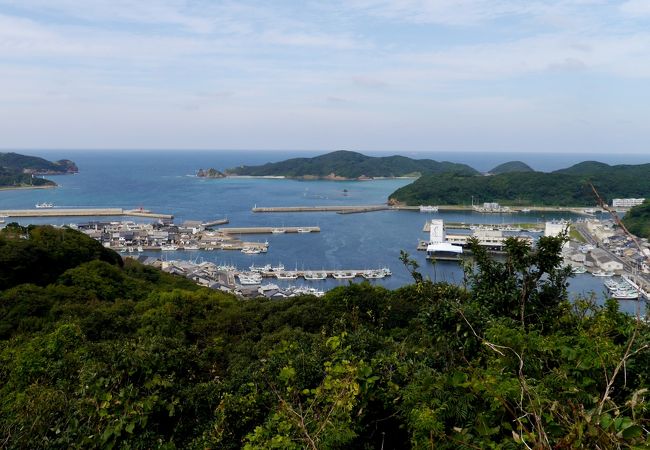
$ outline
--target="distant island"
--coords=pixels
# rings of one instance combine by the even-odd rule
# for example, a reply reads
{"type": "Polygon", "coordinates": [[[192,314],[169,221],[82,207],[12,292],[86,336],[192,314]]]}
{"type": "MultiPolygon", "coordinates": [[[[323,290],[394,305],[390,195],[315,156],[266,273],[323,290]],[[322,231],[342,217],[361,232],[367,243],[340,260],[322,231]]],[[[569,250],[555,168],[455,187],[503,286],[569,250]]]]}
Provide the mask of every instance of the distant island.
{"type": "Polygon", "coordinates": [[[610,165],[593,161],[586,161],[567,168],[548,173],[533,171],[510,171],[489,176],[477,176],[452,173],[433,175],[424,175],[413,183],[397,190],[389,196],[389,202],[412,205],[429,204],[440,204],[453,205],[468,204],[473,200],[477,202],[497,202],[504,205],[593,206],[597,203],[589,183],[594,185],[605,202],[611,202],[611,198],[624,197],[647,197],[650,192],[650,164],[636,165],[610,165]]]}
{"type": "Polygon", "coordinates": [[[278,176],[299,179],[354,180],[363,180],[377,178],[415,177],[427,174],[453,173],[466,176],[477,175],[477,171],[467,165],[448,162],[440,162],[428,159],[414,159],[402,156],[373,157],[350,151],[337,151],[311,158],[295,158],[275,163],[269,163],[258,166],[242,166],[225,170],[225,174],[231,176],[278,176]]]}
{"type": "Polygon", "coordinates": [[[78,172],[78,168],[73,161],[65,159],[53,162],[39,157],[29,156],[11,152],[9,153],[0,153],[0,188],[4,189],[19,188],[26,188],[53,187],[57,185],[53,181],[38,177],[45,175],[57,175],[78,172]]]}
{"type": "Polygon", "coordinates": [[[199,169],[196,174],[197,177],[202,178],[223,178],[227,175],[213,168],[209,168],[211,169],[199,169]]]}
{"type": "Polygon", "coordinates": [[[525,163],[521,161],[513,161],[504,163],[497,166],[487,173],[491,175],[496,175],[504,173],[523,172],[533,172],[534,170],[529,166],[525,163]]]}

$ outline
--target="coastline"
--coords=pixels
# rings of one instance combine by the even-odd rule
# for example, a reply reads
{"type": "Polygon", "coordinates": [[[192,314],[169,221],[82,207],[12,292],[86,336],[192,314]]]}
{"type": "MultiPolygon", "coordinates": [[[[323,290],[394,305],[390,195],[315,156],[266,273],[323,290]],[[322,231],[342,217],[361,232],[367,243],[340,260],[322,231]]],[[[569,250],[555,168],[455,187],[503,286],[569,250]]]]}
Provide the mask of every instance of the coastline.
{"type": "MultiPolygon", "coordinates": [[[[304,181],[364,181],[387,180],[399,180],[401,179],[414,180],[420,177],[415,176],[380,177],[358,177],[354,178],[325,176],[316,176],[308,175],[291,177],[293,176],[285,176],[277,175],[279,176],[268,175],[264,176],[244,175],[227,175],[224,177],[218,177],[221,178],[248,179],[280,179],[304,181]]],[[[216,177],[212,179],[217,179],[216,177]]]]}

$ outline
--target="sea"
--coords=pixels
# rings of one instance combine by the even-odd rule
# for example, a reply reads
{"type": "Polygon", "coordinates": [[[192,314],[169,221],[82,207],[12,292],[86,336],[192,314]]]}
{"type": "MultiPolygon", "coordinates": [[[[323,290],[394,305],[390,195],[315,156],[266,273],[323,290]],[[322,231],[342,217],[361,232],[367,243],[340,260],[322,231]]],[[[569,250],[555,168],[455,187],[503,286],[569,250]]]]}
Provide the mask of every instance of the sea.
{"type": "MultiPolygon", "coordinates": [[[[361,181],[308,181],[250,178],[205,179],[195,177],[196,170],[211,168],[222,170],[243,165],[255,165],[298,157],[311,157],[326,152],[270,151],[207,151],[185,150],[171,151],[79,150],[20,151],[51,160],[67,158],[75,161],[80,169],[77,175],[47,176],[59,185],[56,189],[0,191],[0,210],[33,208],[36,203],[49,202],[60,208],[144,208],[156,212],[174,214],[176,224],[188,220],[208,221],[227,217],[233,227],[271,226],[319,226],[321,233],[265,235],[246,235],[245,240],[269,241],[269,249],[267,254],[247,255],[234,251],[206,251],[144,252],[149,256],[168,259],[181,259],[229,264],[245,269],[251,265],[282,264],[288,269],[368,269],[389,267],[394,275],[371,283],[394,289],[414,281],[398,258],[403,249],[420,264],[419,272],[434,281],[463,284],[463,272],[458,263],[440,261],[434,264],[426,260],[424,253],[416,251],[418,240],[428,238],[423,229],[426,220],[440,218],[446,221],[478,224],[532,222],[543,228],[544,221],[576,218],[565,213],[489,215],[471,212],[443,212],[428,214],[412,211],[385,211],[344,215],[328,212],[300,213],[252,213],[253,206],[298,206],[380,204],[395,190],[412,182],[408,179],[361,181]]],[[[464,163],[484,172],[503,162],[521,160],[540,171],[552,171],[586,160],[595,160],[612,164],[638,164],[650,162],[646,154],[618,154],[544,153],[431,152],[399,153],[406,156],[464,163]]],[[[607,297],[601,279],[585,274],[574,276],[570,282],[571,296],[593,295],[601,303],[607,297]]],[[[15,220],[23,224],[49,223],[59,225],[87,222],[92,218],[68,218],[34,218],[15,220]]],[[[350,281],[329,279],[310,283],[314,287],[325,290],[350,281]]],[[[634,314],[636,301],[620,301],[621,309],[634,314]]],[[[133,218],[101,218],[101,220],[138,220],[133,218]]],[[[391,154],[382,152],[363,152],[375,156],[391,154]]]]}

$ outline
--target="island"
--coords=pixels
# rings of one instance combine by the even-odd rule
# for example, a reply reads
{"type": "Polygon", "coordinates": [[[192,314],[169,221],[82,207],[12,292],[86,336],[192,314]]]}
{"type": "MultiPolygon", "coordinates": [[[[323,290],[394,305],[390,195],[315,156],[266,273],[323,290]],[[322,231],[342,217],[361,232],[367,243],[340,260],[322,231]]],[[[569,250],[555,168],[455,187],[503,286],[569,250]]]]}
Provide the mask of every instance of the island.
{"type": "Polygon", "coordinates": [[[52,162],[43,158],[10,152],[8,153],[0,153],[0,189],[33,188],[43,188],[56,186],[55,182],[40,177],[46,175],[58,175],[78,172],[78,167],[73,161],[66,159],[52,162]]]}
{"type": "Polygon", "coordinates": [[[478,175],[479,172],[467,165],[444,161],[440,162],[428,159],[414,159],[402,156],[371,157],[357,152],[340,150],[310,158],[294,158],[279,162],[266,164],[258,166],[242,166],[225,170],[225,174],[229,176],[252,176],[267,177],[272,176],[307,180],[314,179],[337,180],[366,180],[380,178],[416,177],[426,174],[452,173],[467,176],[478,175]]]}
{"type": "Polygon", "coordinates": [[[389,203],[396,204],[418,205],[426,204],[458,205],[483,202],[497,202],[503,205],[576,206],[595,206],[597,202],[591,187],[592,183],[604,201],[610,203],[612,198],[647,197],[650,190],[650,164],[634,165],[610,165],[593,161],[586,161],[567,168],[548,173],[535,171],[529,172],[514,171],[487,176],[481,176],[450,173],[431,175],[424,175],[412,183],[397,190],[389,196],[389,203]]]}
{"type": "Polygon", "coordinates": [[[209,168],[211,169],[199,169],[196,174],[197,177],[202,178],[223,178],[227,175],[213,168],[209,168]]]}
{"type": "Polygon", "coordinates": [[[492,169],[487,173],[490,175],[496,175],[504,173],[523,172],[533,172],[534,170],[529,166],[525,163],[521,161],[511,161],[499,165],[492,169]]]}

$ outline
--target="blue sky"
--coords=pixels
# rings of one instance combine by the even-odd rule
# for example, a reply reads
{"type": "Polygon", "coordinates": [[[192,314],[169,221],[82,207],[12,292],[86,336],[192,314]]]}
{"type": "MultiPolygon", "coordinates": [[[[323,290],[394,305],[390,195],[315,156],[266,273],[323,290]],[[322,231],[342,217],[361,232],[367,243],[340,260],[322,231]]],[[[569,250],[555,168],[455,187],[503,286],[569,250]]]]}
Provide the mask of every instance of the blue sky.
{"type": "Polygon", "coordinates": [[[650,0],[454,0],[207,1],[197,0],[0,0],[0,148],[138,148],[360,150],[388,151],[637,152],[650,154],[650,0]]]}

